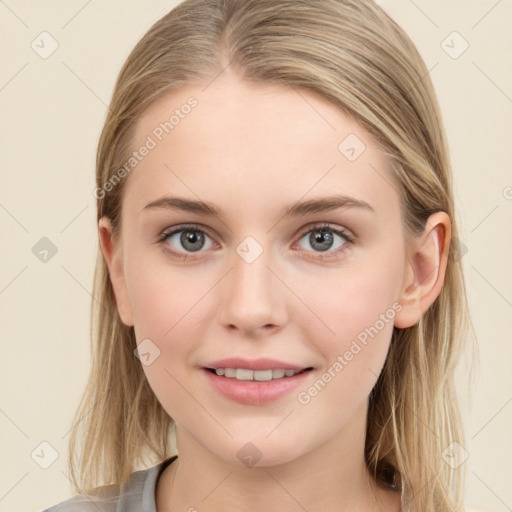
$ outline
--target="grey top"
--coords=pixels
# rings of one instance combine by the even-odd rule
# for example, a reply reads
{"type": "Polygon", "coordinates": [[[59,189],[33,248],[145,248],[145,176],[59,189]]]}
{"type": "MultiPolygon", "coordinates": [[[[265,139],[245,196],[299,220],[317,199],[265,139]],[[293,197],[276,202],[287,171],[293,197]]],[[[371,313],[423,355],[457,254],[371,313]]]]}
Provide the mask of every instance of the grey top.
{"type": "Polygon", "coordinates": [[[156,512],[155,491],[158,478],[166,467],[176,459],[177,455],[148,469],[134,472],[126,483],[120,487],[113,485],[101,487],[98,496],[77,495],[69,499],[52,506],[42,512],[156,512]]]}

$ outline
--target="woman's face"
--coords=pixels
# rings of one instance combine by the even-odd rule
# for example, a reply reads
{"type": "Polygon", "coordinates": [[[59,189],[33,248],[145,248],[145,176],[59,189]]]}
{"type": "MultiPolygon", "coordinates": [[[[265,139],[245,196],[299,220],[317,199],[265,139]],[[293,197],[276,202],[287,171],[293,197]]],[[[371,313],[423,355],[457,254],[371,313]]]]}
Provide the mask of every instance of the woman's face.
{"type": "Polygon", "coordinates": [[[146,377],[158,400],[177,424],[207,450],[225,461],[240,464],[240,454],[253,450],[263,465],[290,461],[318,447],[356,424],[358,432],[365,417],[368,396],[383,368],[398,310],[407,259],[398,193],[384,158],[368,133],[329,102],[313,93],[274,85],[244,85],[235,76],[217,78],[208,87],[188,86],[154,103],[138,122],[134,140],[137,162],[127,177],[122,209],[122,231],[117,253],[120,268],[114,283],[118,305],[123,321],[134,328],[146,377]],[[235,357],[251,361],[268,357],[282,363],[263,363],[263,369],[280,369],[286,364],[302,369],[313,368],[298,376],[270,382],[237,381],[206,371],[215,361],[235,357]],[[354,202],[341,205],[349,196],[354,202]]]}

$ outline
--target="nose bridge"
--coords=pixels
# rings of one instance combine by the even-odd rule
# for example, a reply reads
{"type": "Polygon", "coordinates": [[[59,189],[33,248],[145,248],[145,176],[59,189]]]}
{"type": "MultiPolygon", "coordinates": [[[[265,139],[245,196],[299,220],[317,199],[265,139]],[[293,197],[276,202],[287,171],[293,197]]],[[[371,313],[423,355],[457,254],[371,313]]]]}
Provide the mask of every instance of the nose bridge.
{"type": "Polygon", "coordinates": [[[232,270],[228,275],[222,291],[223,296],[219,305],[220,321],[226,326],[235,326],[246,331],[269,325],[281,325],[285,320],[285,299],[282,295],[283,291],[272,272],[267,267],[271,268],[274,264],[270,247],[265,247],[253,237],[246,237],[235,249],[231,259],[232,270]]]}

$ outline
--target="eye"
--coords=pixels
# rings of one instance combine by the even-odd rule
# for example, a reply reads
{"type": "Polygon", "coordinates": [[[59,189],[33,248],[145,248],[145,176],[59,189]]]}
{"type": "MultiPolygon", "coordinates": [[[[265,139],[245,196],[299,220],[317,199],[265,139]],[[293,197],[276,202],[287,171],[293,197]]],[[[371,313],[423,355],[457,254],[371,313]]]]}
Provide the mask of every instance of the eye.
{"type": "Polygon", "coordinates": [[[310,251],[311,249],[315,252],[332,254],[337,253],[345,248],[348,244],[353,244],[354,240],[345,230],[332,227],[328,224],[319,224],[321,225],[316,225],[301,234],[301,238],[298,243],[300,248],[306,250],[310,251]]]}
{"type": "Polygon", "coordinates": [[[162,245],[164,249],[176,256],[185,258],[190,254],[201,251],[203,249],[210,249],[214,244],[213,240],[208,236],[206,232],[197,226],[191,225],[189,226],[182,226],[169,230],[164,231],[160,236],[158,240],[162,245]]]}
{"type": "MultiPolygon", "coordinates": [[[[216,244],[208,234],[202,228],[197,225],[187,225],[167,229],[160,234],[157,242],[169,253],[174,257],[186,259],[194,254],[214,247],[216,244]]],[[[300,249],[310,252],[320,253],[320,258],[335,256],[349,245],[354,243],[354,239],[348,232],[343,229],[333,227],[328,224],[323,223],[314,226],[302,232],[301,237],[298,243],[300,249]]]]}

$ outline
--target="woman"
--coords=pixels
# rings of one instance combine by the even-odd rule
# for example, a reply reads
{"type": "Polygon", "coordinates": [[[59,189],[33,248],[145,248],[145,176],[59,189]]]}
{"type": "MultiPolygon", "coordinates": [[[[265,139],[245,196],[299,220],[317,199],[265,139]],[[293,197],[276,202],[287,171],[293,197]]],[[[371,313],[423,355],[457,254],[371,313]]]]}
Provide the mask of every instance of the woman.
{"type": "Polygon", "coordinates": [[[453,379],[469,323],[454,206],[449,156],[439,109],[426,67],[410,39],[384,11],[370,0],[258,0],[186,0],[156,23],[134,48],[119,75],[98,148],[96,197],[101,254],[96,265],[94,363],[70,443],[70,469],[78,495],[48,511],[82,510],[85,504],[100,510],[350,510],[403,511],[463,510],[463,436],[453,379]],[[149,457],[160,462],[146,470],[133,471],[149,457]],[[85,435],[77,466],[74,459],[80,436],[85,435]]]}

